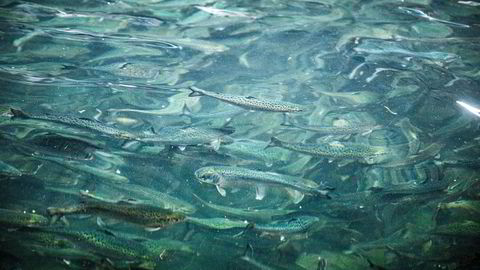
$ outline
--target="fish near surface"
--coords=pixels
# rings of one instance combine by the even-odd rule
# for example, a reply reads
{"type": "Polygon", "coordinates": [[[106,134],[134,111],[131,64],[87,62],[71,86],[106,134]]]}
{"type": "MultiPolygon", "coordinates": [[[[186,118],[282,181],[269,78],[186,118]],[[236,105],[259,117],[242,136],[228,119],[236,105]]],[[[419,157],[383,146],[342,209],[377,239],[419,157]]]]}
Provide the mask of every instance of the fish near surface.
{"type": "Polygon", "coordinates": [[[87,198],[83,203],[63,208],[51,207],[47,209],[50,216],[62,216],[68,214],[89,214],[87,213],[103,215],[126,221],[143,226],[147,230],[152,231],[160,229],[168,225],[180,222],[185,219],[185,214],[150,205],[130,202],[126,201],[120,201],[114,202],[101,200],[96,197],[92,196],[87,193],[82,193],[83,196],[87,198]]]}
{"type": "Polygon", "coordinates": [[[390,152],[386,147],[378,146],[373,146],[359,143],[343,142],[336,141],[314,144],[308,143],[291,143],[279,140],[273,136],[267,148],[276,146],[280,147],[301,153],[316,156],[330,158],[338,158],[357,159],[369,164],[376,163],[379,161],[383,161],[382,158],[387,159],[390,152]]]}
{"type": "Polygon", "coordinates": [[[329,198],[328,190],[332,188],[322,185],[320,185],[311,180],[279,174],[271,172],[267,172],[259,171],[236,167],[226,166],[209,166],[198,169],[195,173],[196,178],[201,182],[214,185],[216,186],[217,190],[222,196],[226,196],[226,192],[224,188],[229,187],[235,188],[242,187],[250,187],[252,186],[256,188],[256,200],[262,200],[266,194],[266,189],[270,186],[274,187],[285,188],[290,196],[293,198],[295,204],[299,203],[304,198],[304,194],[314,195],[318,195],[329,198]]]}
{"type": "Polygon", "coordinates": [[[66,115],[54,115],[50,114],[30,115],[20,110],[11,108],[11,113],[13,114],[13,118],[32,119],[42,121],[53,122],[85,129],[92,130],[104,135],[119,139],[132,140],[136,140],[137,136],[135,134],[115,128],[106,125],[98,121],[85,118],[80,118],[72,116],[66,115]]]}
{"type": "Polygon", "coordinates": [[[197,96],[208,96],[224,102],[244,108],[250,110],[262,111],[279,112],[299,112],[304,111],[303,106],[298,104],[287,102],[268,99],[262,99],[251,96],[246,96],[227,94],[218,93],[201,89],[193,86],[192,85],[189,89],[193,92],[188,96],[192,97],[197,96]]]}

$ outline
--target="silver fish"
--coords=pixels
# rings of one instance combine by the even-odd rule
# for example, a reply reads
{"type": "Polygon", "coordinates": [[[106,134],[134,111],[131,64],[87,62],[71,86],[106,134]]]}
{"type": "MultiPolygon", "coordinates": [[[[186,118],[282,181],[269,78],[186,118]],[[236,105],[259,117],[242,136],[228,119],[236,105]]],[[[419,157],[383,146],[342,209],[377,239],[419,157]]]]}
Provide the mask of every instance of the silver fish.
{"type": "Polygon", "coordinates": [[[93,120],[86,118],[80,118],[72,116],[43,114],[41,115],[29,115],[24,112],[20,110],[11,108],[11,113],[13,114],[13,118],[34,119],[43,121],[54,122],[77,127],[81,128],[95,131],[103,135],[107,135],[119,139],[134,140],[138,137],[135,134],[108,126],[98,121],[93,120]]]}
{"type": "Polygon", "coordinates": [[[165,127],[152,134],[145,134],[138,138],[143,142],[151,142],[177,146],[198,145],[202,145],[206,144],[211,146],[214,150],[218,150],[222,143],[232,143],[233,139],[220,129],[211,129],[196,127],[165,127]]]}
{"type": "Polygon", "coordinates": [[[282,126],[293,127],[317,133],[319,135],[348,135],[361,133],[362,134],[367,134],[374,130],[379,129],[383,126],[379,125],[365,124],[355,124],[336,126],[311,125],[306,125],[294,122],[287,118],[285,118],[285,121],[281,124],[282,126]]]}
{"type": "Polygon", "coordinates": [[[192,97],[197,96],[208,96],[227,103],[251,110],[263,111],[278,112],[300,112],[304,110],[303,106],[296,104],[288,102],[266,99],[261,99],[251,96],[246,96],[226,94],[213,92],[205,90],[192,86],[189,89],[193,92],[188,96],[192,97]]]}
{"type": "Polygon", "coordinates": [[[263,232],[274,233],[300,233],[305,232],[314,224],[320,220],[318,217],[312,216],[298,216],[287,220],[283,220],[270,223],[266,224],[252,224],[252,229],[263,232]]]}
{"type": "Polygon", "coordinates": [[[216,186],[217,190],[222,196],[226,196],[225,187],[234,187],[255,186],[256,190],[256,199],[261,200],[265,197],[267,186],[281,187],[285,188],[296,204],[300,202],[304,198],[304,194],[325,196],[329,198],[327,190],[331,188],[318,184],[311,180],[279,174],[272,172],[265,172],[259,171],[236,167],[224,166],[208,166],[198,169],[195,173],[196,178],[201,182],[211,184],[216,186]]]}
{"type": "Polygon", "coordinates": [[[378,146],[373,146],[365,144],[346,142],[342,142],[336,141],[324,143],[316,144],[292,143],[282,141],[272,136],[270,143],[267,147],[273,147],[277,146],[294,151],[310,155],[331,158],[346,158],[362,160],[369,164],[377,162],[378,158],[387,156],[390,152],[386,147],[378,146]]]}

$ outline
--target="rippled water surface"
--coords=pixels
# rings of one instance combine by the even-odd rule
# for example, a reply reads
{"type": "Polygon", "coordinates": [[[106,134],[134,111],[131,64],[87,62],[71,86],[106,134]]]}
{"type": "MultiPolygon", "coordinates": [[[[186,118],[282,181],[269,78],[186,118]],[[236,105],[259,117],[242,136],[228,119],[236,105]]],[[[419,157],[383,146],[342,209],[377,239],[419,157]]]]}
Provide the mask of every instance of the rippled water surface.
{"type": "Polygon", "coordinates": [[[1,86],[0,147],[0,269],[475,269],[480,261],[478,246],[480,235],[479,141],[480,101],[480,1],[387,0],[375,1],[330,0],[312,1],[222,1],[198,0],[164,1],[158,0],[10,1],[0,1],[0,82],[1,86]]]}

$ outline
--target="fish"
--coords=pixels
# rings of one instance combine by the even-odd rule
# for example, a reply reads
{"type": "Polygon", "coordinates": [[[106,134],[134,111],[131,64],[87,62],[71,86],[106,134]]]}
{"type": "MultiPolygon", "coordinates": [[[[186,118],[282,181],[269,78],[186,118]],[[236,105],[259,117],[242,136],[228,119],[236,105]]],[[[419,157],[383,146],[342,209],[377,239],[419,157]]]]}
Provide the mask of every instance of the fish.
{"type": "Polygon", "coordinates": [[[158,143],[182,147],[190,145],[210,145],[214,150],[218,150],[221,144],[226,144],[231,143],[235,140],[226,134],[232,131],[221,128],[217,129],[209,128],[194,127],[188,126],[190,127],[165,127],[152,133],[145,133],[138,139],[143,142],[158,143]]]}
{"type": "Polygon", "coordinates": [[[78,245],[80,247],[92,252],[109,258],[125,260],[146,260],[153,256],[145,246],[141,242],[116,236],[116,235],[107,230],[87,229],[79,229],[56,227],[45,227],[38,229],[47,232],[51,232],[64,237],[78,245]]]}
{"type": "Polygon", "coordinates": [[[282,126],[293,127],[300,129],[317,133],[319,135],[348,135],[361,133],[362,134],[367,134],[375,130],[382,128],[382,125],[364,124],[354,124],[334,126],[312,125],[306,125],[294,122],[293,122],[286,117],[284,122],[281,124],[282,126]]]}
{"type": "Polygon", "coordinates": [[[211,229],[220,230],[224,230],[238,228],[245,228],[248,224],[248,222],[240,220],[234,220],[226,218],[205,218],[187,217],[186,221],[193,224],[211,229]]]}
{"type": "Polygon", "coordinates": [[[86,140],[68,136],[64,135],[60,135],[49,133],[43,134],[23,141],[26,145],[23,146],[32,148],[32,150],[41,152],[44,154],[78,160],[86,160],[93,159],[93,155],[96,150],[102,149],[102,147],[86,140]]]}
{"type": "Polygon", "coordinates": [[[86,118],[79,118],[74,116],[64,115],[43,114],[37,115],[30,115],[18,109],[11,108],[10,110],[13,115],[12,119],[18,118],[23,119],[32,119],[42,121],[52,122],[59,123],[70,126],[74,126],[80,128],[95,131],[101,134],[118,139],[131,140],[136,140],[137,135],[132,133],[108,126],[98,121],[86,118]]]}
{"type": "Polygon", "coordinates": [[[304,111],[303,106],[298,104],[287,102],[268,99],[262,99],[251,96],[246,96],[218,93],[201,89],[194,86],[188,88],[192,91],[189,96],[191,97],[200,96],[208,96],[224,102],[250,110],[258,111],[281,112],[300,112],[304,111]]]}
{"type": "Polygon", "coordinates": [[[279,148],[274,148],[264,149],[267,144],[263,141],[251,140],[243,139],[239,139],[230,144],[225,144],[221,146],[217,152],[223,154],[237,158],[247,162],[252,162],[263,163],[266,167],[270,167],[276,164],[286,164],[291,154],[291,152],[287,150],[279,148]]]}
{"type": "Polygon", "coordinates": [[[97,214],[111,217],[143,226],[146,230],[151,231],[162,229],[168,225],[180,222],[185,219],[185,215],[182,213],[176,212],[151,205],[144,204],[123,200],[115,202],[101,200],[97,197],[93,196],[86,192],[81,192],[81,194],[85,199],[82,203],[66,207],[50,207],[46,210],[50,216],[61,216],[71,214],[97,214]]]}
{"type": "Polygon", "coordinates": [[[219,212],[232,216],[256,220],[263,220],[270,221],[273,217],[287,215],[295,212],[295,210],[279,209],[255,209],[251,208],[245,209],[231,207],[210,203],[207,202],[195,194],[193,194],[203,205],[219,212]]]}
{"type": "Polygon", "coordinates": [[[320,221],[319,217],[303,215],[305,216],[299,216],[291,218],[287,220],[281,220],[269,223],[264,224],[256,223],[250,223],[250,229],[256,231],[273,234],[289,234],[302,233],[306,232],[316,223],[320,221]]]}
{"type": "Polygon", "coordinates": [[[331,142],[315,144],[297,143],[291,143],[280,140],[272,136],[270,142],[266,148],[273,147],[280,147],[301,153],[319,157],[334,158],[339,158],[356,159],[364,161],[369,164],[377,162],[378,158],[383,157],[387,158],[390,153],[387,147],[377,146],[373,146],[365,144],[357,143],[333,141],[331,142]]]}
{"type": "Polygon", "coordinates": [[[18,169],[13,166],[6,163],[2,161],[0,161],[0,176],[13,177],[19,177],[23,175],[23,173],[18,169]]]}
{"type": "Polygon", "coordinates": [[[314,195],[318,195],[323,197],[330,198],[328,193],[331,188],[324,185],[320,185],[311,180],[279,174],[272,172],[265,172],[230,166],[208,166],[206,167],[202,167],[195,171],[195,176],[200,182],[215,185],[217,190],[222,196],[226,196],[225,187],[235,187],[254,186],[256,189],[256,199],[261,200],[265,197],[267,187],[270,186],[285,188],[289,194],[293,199],[295,204],[298,204],[304,198],[304,194],[314,195]]]}
{"type": "Polygon", "coordinates": [[[480,223],[473,221],[467,220],[460,222],[456,222],[445,224],[439,225],[434,228],[432,232],[433,234],[458,237],[480,237],[480,223]]]}
{"type": "Polygon", "coordinates": [[[49,224],[49,221],[47,217],[38,214],[18,211],[7,209],[0,208],[0,226],[9,229],[13,229],[23,227],[28,227],[45,226],[49,224]]]}

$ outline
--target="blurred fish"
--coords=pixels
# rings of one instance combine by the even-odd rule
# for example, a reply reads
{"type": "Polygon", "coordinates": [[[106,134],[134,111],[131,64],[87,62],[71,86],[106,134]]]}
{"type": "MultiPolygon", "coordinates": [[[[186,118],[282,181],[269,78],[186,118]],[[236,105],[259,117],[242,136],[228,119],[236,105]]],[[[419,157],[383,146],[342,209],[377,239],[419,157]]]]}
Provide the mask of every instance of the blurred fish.
{"type": "Polygon", "coordinates": [[[315,93],[319,93],[330,97],[335,101],[339,99],[346,103],[353,105],[367,104],[375,102],[379,100],[381,96],[377,93],[370,91],[364,91],[342,92],[331,92],[315,90],[315,93]]]}
{"type": "Polygon", "coordinates": [[[457,222],[440,225],[435,227],[432,232],[434,234],[450,236],[455,237],[480,237],[480,223],[475,222],[470,220],[467,220],[462,222],[457,222]]]}
{"type": "Polygon", "coordinates": [[[420,17],[428,20],[429,21],[434,21],[452,26],[460,27],[465,28],[470,28],[470,25],[444,20],[433,17],[427,14],[421,10],[407,7],[400,6],[398,9],[405,13],[416,17],[420,17]]]}
{"type": "Polygon", "coordinates": [[[316,223],[320,221],[319,217],[311,216],[299,216],[286,220],[281,220],[265,224],[254,223],[250,223],[246,230],[252,230],[257,231],[268,234],[291,234],[302,233],[306,232],[316,223]]]}
{"type": "Polygon", "coordinates": [[[222,230],[232,229],[237,228],[244,228],[248,225],[247,221],[238,220],[234,220],[226,218],[205,218],[187,217],[186,221],[190,223],[211,229],[222,230]]]}
{"type": "Polygon", "coordinates": [[[240,159],[246,162],[255,161],[264,163],[266,167],[270,167],[276,164],[285,164],[290,156],[290,151],[278,148],[272,148],[264,149],[267,144],[263,141],[240,139],[241,140],[236,140],[232,143],[223,145],[220,148],[217,152],[240,159]]]}
{"type": "Polygon", "coordinates": [[[207,202],[199,197],[195,194],[193,194],[203,205],[210,208],[223,213],[227,215],[250,219],[259,220],[263,220],[270,221],[273,217],[287,215],[295,212],[295,210],[277,209],[255,209],[249,208],[245,209],[229,207],[211,203],[207,202]]]}
{"type": "Polygon", "coordinates": [[[180,222],[185,219],[185,214],[174,212],[170,210],[154,206],[128,201],[122,201],[112,202],[98,199],[98,197],[92,196],[90,194],[83,192],[82,194],[86,199],[83,203],[67,207],[50,207],[46,210],[50,216],[62,216],[68,214],[96,214],[103,215],[126,221],[143,226],[146,230],[153,231],[161,229],[168,225],[180,222]]]}
{"type": "Polygon", "coordinates": [[[201,182],[211,184],[216,186],[217,190],[222,196],[226,196],[225,187],[231,187],[235,188],[242,187],[256,187],[256,199],[261,200],[265,197],[267,187],[271,186],[285,188],[296,204],[300,202],[304,198],[304,194],[314,195],[318,195],[329,198],[328,191],[330,188],[323,185],[320,185],[311,180],[279,174],[271,172],[265,172],[230,166],[211,166],[198,169],[195,173],[196,178],[201,182]]]}
{"type": "Polygon", "coordinates": [[[326,143],[316,144],[291,143],[279,140],[273,136],[267,148],[276,146],[280,147],[305,154],[316,156],[331,158],[339,158],[358,159],[366,162],[370,164],[372,163],[376,163],[379,157],[386,157],[391,152],[386,147],[378,146],[373,146],[365,144],[335,141],[326,143]]]}
{"type": "Polygon", "coordinates": [[[73,126],[81,128],[95,131],[101,134],[113,137],[119,139],[134,140],[138,137],[136,135],[129,132],[117,129],[106,125],[98,121],[85,118],[80,118],[72,116],[44,114],[40,115],[29,115],[20,110],[11,108],[11,113],[13,114],[13,118],[32,119],[43,121],[54,122],[64,124],[69,126],[73,126]]]}
{"type": "Polygon", "coordinates": [[[86,160],[93,158],[93,153],[97,150],[102,148],[96,144],[87,141],[83,139],[76,138],[64,135],[60,135],[48,133],[43,135],[36,136],[32,138],[21,141],[25,143],[34,151],[38,151],[44,154],[55,156],[58,156],[71,159],[86,160]]]}
{"type": "Polygon", "coordinates": [[[242,17],[251,19],[255,19],[257,17],[248,14],[244,12],[234,11],[223,9],[219,9],[214,7],[194,6],[197,8],[205,12],[215,15],[225,17],[242,17]]]}
{"type": "Polygon", "coordinates": [[[443,203],[439,203],[438,208],[439,209],[459,209],[464,210],[470,212],[474,214],[480,214],[480,201],[476,200],[460,200],[456,201],[443,203]]]}
{"type": "Polygon", "coordinates": [[[141,242],[145,247],[148,251],[148,254],[154,255],[149,259],[158,260],[163,260],[165,256],[165,253],[174,252],[195,253],[192,247],[188,243],[167,238],[161,238],[159,239],[147,239],[141,242]]]}
{"type": "Polygon", "coordinates": [[[71,229],[55,227],[46,227],[39,230],[54,233],[58,235],[63,236],[72,241],[80,247],[86,250],[109,258],[125,260],[143,260],[147,259],[153,255],[148,252],[147,248],[137,241],[118,237],[114,234],[106,230],[78,229],[71,229]]]}
{"type": "Polygon", "coordinates": [[[189,145],[210,145],[214,150],[218,150],[222,143],[232,143],[233,139],[225,133],[231,132],[220,128],[220,129],[193,127],[165,127],[151,134],[143,134],[139,139],[140,141],[145,142],[161,143],[162,144],[178,146],[183,148],[189,145]]]}
{"type": "Polygon", "coordinates": [[[241,107],[246,109],[259,111],[282,112],[300,112],[304,110],[301,105],[296,104],[288,102],[272,100],[268,99],[261,99],[251,96],[245,96],[226,94],[218,93],[205,90],[198,88],[192,85],[189,89],[193,92],[189,96],[193,97],[198,96],[208,96],[227,103],[241,107]]]}
{"type": "Polygon", "coordinates": [[[24,211],[22,212],[13,210],[5,209],[0,209],[0,226],[9,229],[13,229],[23,227],[28,227],[43,226],[48,225],[49,222],[47,218],[41,215],[32,213],[28,213],[24,211]]]}
{"type": "Polygon", "coordinates": [[[18,177],[23,175],[23,173],[21,171],[14,167],[2,161],[0,161],[0,176],[14,177],[18,177]]]}
{"type": "Polygon", "coordinates": [[[348,135],[360,133],[363,134],[367,134],[374,130],[382,128],[382,125],[364,124],[355,124],[332,126],[310,125],[305,125],[298,123],[292,122],[286,115],[284,121],[281,125],[291,127],[293,127],[313,132],[317,133],[319,135],[348,135]]]}

